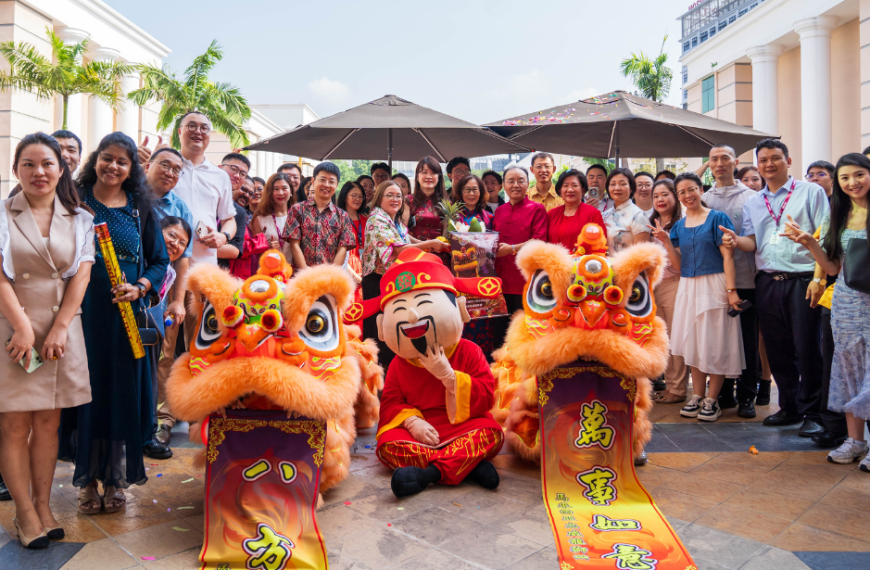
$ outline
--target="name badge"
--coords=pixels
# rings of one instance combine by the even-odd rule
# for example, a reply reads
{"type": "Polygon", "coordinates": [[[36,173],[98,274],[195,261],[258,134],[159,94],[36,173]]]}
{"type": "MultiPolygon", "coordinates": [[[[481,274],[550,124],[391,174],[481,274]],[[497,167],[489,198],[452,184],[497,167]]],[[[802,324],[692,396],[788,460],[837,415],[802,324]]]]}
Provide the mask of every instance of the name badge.
{"type": "Polygon", "coordinates": [[[773,245],[777,245],[779,241],[781,236],[779,235],[778,230],[775,230],[769,241],[769,244],[773,245]]]}

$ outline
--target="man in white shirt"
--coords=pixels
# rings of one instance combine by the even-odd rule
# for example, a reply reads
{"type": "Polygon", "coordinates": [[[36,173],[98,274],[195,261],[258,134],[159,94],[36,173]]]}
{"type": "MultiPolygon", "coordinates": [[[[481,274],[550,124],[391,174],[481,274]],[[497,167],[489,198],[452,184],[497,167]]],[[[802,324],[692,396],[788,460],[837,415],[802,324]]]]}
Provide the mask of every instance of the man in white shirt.
{"type": "MultiPolygon", "coordinates": [[[[719,397],[719,404],[723,409],[739,406],[738,416],[748,418],[756,417],[755,404],[760,378],[760,363],[758,349],[759,324],[755,305],[755,280],[756,270],[754,253],[737,250],[734,254],[737,293],[742,300],[751,302],[753,306],[739,313],[746,366],[737,382],[737,402],[734,401],[734,392],[735,380],[730,378],[725,381],[719,397]]],[[[702,202],[708,207],[725,213],[731,220],[736,229],[743,226],[743,207],[746,201],[756,193],[733,177],[739,162],[734,149],[726,145],[715,145],[709,152],[709,167],[715,179],[715,185],[702,196],[702,202]]]]}

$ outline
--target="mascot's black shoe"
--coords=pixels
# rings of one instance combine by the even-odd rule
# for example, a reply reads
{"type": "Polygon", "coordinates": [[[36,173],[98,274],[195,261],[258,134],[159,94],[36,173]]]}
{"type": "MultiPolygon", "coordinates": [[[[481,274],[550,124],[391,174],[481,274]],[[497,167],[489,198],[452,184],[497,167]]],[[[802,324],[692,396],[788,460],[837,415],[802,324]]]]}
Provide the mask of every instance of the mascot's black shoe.
{"type": "Polygon", "coordinates": [[[493,489],[497,488],[500,482],[499,474],[493,464],[483,459],[469,474],[466,479],[475,483],[486,489],[493,489]]]}
{"type": "Polygon", "coordinates": [[[437,482],[441,478],[441,474],[437,467],[431,465],[424,469],[416,467],[404,467],[396,469],[393,474],[391,481],[391,489],[396,497],[402,497],[416,494],[424,490],[429,484],[437,482]]]}

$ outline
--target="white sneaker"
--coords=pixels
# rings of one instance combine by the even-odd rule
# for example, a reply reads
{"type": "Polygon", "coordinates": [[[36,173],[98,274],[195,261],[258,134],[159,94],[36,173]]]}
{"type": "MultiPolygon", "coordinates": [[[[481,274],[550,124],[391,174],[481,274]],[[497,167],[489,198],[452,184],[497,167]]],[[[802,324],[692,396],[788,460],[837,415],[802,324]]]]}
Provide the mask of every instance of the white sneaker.
{"type": "Polygon", "coordinates": [[[859,465],[860,470],[866,472],[870,473],[870,455],[867,455],[861,462],[859,465]]]}
{"type": "Polygon", "coordinates": [[[702,403],[700,412],[697,417],[699,420],[712,422],[717,420],[721,415],[721,410],[716,399],[709,398],[705,398],[702,403]]]}
{"type": "Polygon", "coordinates": [[[868,453],[868,446],[866,442],[859,442],[850,437],[845,440],[845,441],[840,447],[830,452],[827,457],[829,462],[840,464],[849,464],[857,460],[864,459],[868,453]]]}
{"type": "Polygon", "coordinates": [[[694,418],[698,417],[701,408],[700,403],[702,399],[699,395],[693,395],[686,405],[681,409],[680,414],[683,417],[694,418]]]}

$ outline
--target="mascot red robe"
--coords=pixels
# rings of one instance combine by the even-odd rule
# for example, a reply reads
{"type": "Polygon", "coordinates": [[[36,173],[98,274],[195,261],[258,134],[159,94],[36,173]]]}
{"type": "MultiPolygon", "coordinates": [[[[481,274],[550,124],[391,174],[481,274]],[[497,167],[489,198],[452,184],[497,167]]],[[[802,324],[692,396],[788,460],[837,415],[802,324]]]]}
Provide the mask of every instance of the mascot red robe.
{"type": "Polygon", "coordinates": [[[363,311],[366,316],[382,310],[378,318],[379,335],[396,355],[389,368],[381,401],[379,430],[377,436],[377,455],[384,464],[393,469],[392,488],[397,497],[421,492],[429,483],[456,485],[468,479],[492,490],[499,482],[497,470],[488,460],[497,454],[503,443],[503,431],[490,412],[494,402],[495,381],[484,355],[477,345],[461,338],[463,324],[470,320],[461,292],[488,297],[496,296],[501,290],[500,280],[493,278],[458,279],[454,277],[437,256],[408,248],[382,276],[380,298],[363,301],[363,311]]]}

